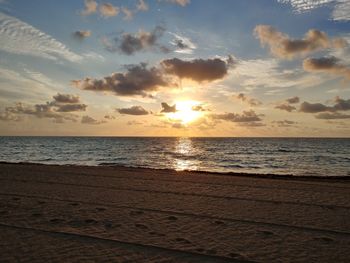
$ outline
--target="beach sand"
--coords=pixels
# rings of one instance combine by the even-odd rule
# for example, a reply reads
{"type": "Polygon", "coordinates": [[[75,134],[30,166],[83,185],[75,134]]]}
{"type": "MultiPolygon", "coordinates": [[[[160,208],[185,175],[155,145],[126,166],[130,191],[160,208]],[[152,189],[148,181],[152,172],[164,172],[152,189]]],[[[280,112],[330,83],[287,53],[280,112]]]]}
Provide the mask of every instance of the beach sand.
{"type": "Polygon", "coordinates": [[[96,167],[23,164],[11,164],[1,163],[0,168],[0,233],[0,262],[7,262],[162,262],[350,262],[350,181],[337,179],[260,178],[256,176],[228,175],[119,167],[96,167]]]}

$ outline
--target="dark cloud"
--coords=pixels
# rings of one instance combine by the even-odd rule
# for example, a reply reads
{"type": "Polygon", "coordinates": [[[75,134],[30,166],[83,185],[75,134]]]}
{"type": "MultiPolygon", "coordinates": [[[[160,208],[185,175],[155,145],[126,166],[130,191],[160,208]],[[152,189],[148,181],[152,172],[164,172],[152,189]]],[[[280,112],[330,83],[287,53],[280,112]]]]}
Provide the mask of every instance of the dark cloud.
{"type": "Polygon", "coordinates": [[[86,111],[87,105],[83,104],[65,104],[61,105],[56,105],[56,112],[73,112],[82,111],[86,111]]]}
{"type": "Polygon", "coordinates": [[[283,127],[290,127],[294,126],[298,124],[298,122],[287,120],[282,120],[280,121],[275,121],[271,122],[278,125],[276,126],[283,127]]]}
{"type": "Polygon", "coordinates": [[[248,97],[248,96],[242,93],[239,93],[235,98],[242,101],[247,103],[252,107],[258,106],[262,105],[262,102],[256,99],[248,97]]]}
{"type": "Polygon", "coordinates": [[[174,43],[176,46],[177,47],[180,49],[189,49],[190,47],[181,39],[176,39],[175,38],[174,43]]]}
{"type": "Polygon", "coordinates": [[[73,36],[77,39],[82,40],[86,38],[91,36],[91,31],[86,30],[88,31],[81,30],[83,31],[75,31],[73,34],[73,36]]]}
{"type": "Polygon", "coordinates": [[[315,103],[303,102],[300,106],[299,112],[310,113],[316,113],[330,111],[334,111],[333,107],[327,106],[323,104],[319,103],[315,103]]]}
{"type": "Polygon", "coordinates": [[[286,99],[286,102],[291,104],[295,104],[300,102],[300,98],[297,96],[296,96],[286,99]]]}
{"type": "Polygon", "coordinates": [[[107,119],[112,120],[116,119],[116,117],[112,115],[105,115],[104,118],[107,119]]]}
{"type": "Polygon", "coordinates": [[[116,109],[120,114],[133,115],[147,115],[150,113],[141,106],[133,106],[129,108],[122,108],[116,109]]]}
{"type": "MultiPolygon", "coordinates": [[[[314,103],[303,102],[300,106],[300,107],[299,111],[307,113],[315,113],[326,112],[330,112],[334,113],[338,111],[346,111],[350,110],[350,99],[346,100],[341,98],[337,96],[334,100],[334,104],[333,106],[329,106],[319,103],[314,103]]],[[[332,115],[322,114],[318,116],[330,116],[332,115]]],[[[338,114],[333,114],[334,117],[338,114]]]]}
{"type": "Polygon", "coordinates": [[[269,45],[271,53],[278,57],[285,58],[292,58],[296,56],[303,55],[311,52],[320,50],[332,47],[335,48],[343,48],[348,45],[345,39],[339,38],[334,38],[332,39],[327,36],[327,34],[321,31],[313,29],[309,30],[305,35],[303,39],[291,39],[288,35],[278,31],[278,30],[271,26],[267,25],[259,25],[255,27],[254,34],[259,39],[262,45],[269,45]]]}
{"type": "Polygon", "coordinates": [[[113,92],[117,95],[124,96],[136,96],[151,97],[150,92],[156,91],[161,87],[165,87],[170,85],[170,83],[166,81],[162,75],[161,71],[154,67],[150,68],[147,68],[147,64],[142,63],[139,65],[132,65],[127,67],[127,72],[123,73],[114,73],[110,76],[105,77],[101,79],[86,78],[82,80],[76,80],[72,81],[72,84],[77,87],[84,90],[90,90],[98,92],[108,91],[113,92]]]}
{"type": "Polygon", "coordinates": [[[220,120],[228,121],[233,122],[258,122],[263,120],[252,110],[249,111],[243,111],[243,113],[242,114],[234,113],[213,114],[211,116],[213,119],[220,120]]]}
{"type": "Polygon", "coordinates": [[[293,106],[288,104],[289,103],[281,103],[283,104],[276,105],[275,108],[277,109],[284,110],[288,112],[292,112],[292,111],[296,110],[296,107],[293,106]]]}
{"type": "Polygon", "coordinates": [[[141,125],[145,123],[139,121],[133,120],[132,121],[128,121],[127,124],[128,125],[130,126],[135,125],[141,125]]]}
{"type": "Polygon", "coordinates": [[[150,32],[140,31],[134,35],[129,33],[124,33],[120,36],[115,38],[111,41],[104,39],[102,43],[104,44],[106,49],[111,52],[120,52],[127,55],[131,55],[139,51],[145,51],[153,49],[157,49],[163,52],[167,52],[167,48],[158,43],[158,40],[161,38],[165,31],[165,28],[161,26],[156,26],[155,29],[150,32]]]}
{"type": "Polygon", "coordinates": [[[161,103],[162,108],[161,113],[173,113],[177,111],[176,108],[176,104],[175,104],[172,106],[171,106],[164,102],[161,103]]]}
{"type": "Polygon", "coordinates": [[[335,112],[322,112],[324,113],[320,113],[316,115],[315,114],[315,118],[320,119],[330,120],[335,119],[350,119],[350,114],[346,114],[335,112]]]}
{"type": "Polygon", "coordinates": [[[81,123],[84,124],[96,125],[106,123],[106,121],[99,121],[87,115],[83,116],[81,119],[81,123]]]}
{"type": "Polygon", "coordinates": [[[5,108],[5,112],[3,114],[7,115],[9,114],[13,116],[17,116],[19,119],[21,115],[29,115],[34,116],[38,118],[47,118],[51,119],[55,122],[58,123],[62,123],[65,121],[71,121],[75,122],[77,117],[76,115],[70,114],[63,114],[59,112],[57,112],[53,106],[48,103],[46,104],[37,104],[33,106],[25,105],[21,103],[18,103],[14,105],[16,106],[7,107],[5,108]]]}
{"type": "Polygon", "coordinates": [[[52,119],[55,123],[62,123],[65,121],[71,121],[75,122],[78,117],[70,112],[74,112],[85,111],[88,106],[80,103],[80,99],[78,96],[67,94],[59,94],[53,96],[54,101],[47,102],[44,104],[27,105],[20,103],[15,104],[15,106],[6,107],[4,112],[0,113],[0,120],[7,120],[18,121],[22,119],[20,115],[29,115],[34,116],[38,118],[48,118],[52,119]]]}
{"type": "Polygon", "coordinates": [[[338,111],[345,111],[350,110],[350,99],[346,100],[342,99],[338,96],[337,96],[334,101],[335,101],[334,109],[338,111]]]}
{"type": "Polygon", "coordinates": [[[174,123],[170,126],[173,128],[179,129],[183,129],[187,128],[184,124],[180,123],[174,123]]]}
{"type": "Polygon", "coordinates": [[[162,68],[163,66],[165,72],[169,74],[174,75],[180,78],[184,78],[191,79],[198,82],[207,81],[212,81],[224,78],[227,74],[230,67],[234,65],[233,57],[232,59],[231,55],[226,61],[222,59],[218,58],[210,59],[196,59],[189,61],[187,61],[176,58],[164,60],[161,62],[162,68]]]}
{"type": "Polygon", "coordinates": [[[192,107],[192,110],[195,111],[202,111],[202,112],[206,111],[210,111],[211,110],[204,107],[206,106],[202,105],[196,105],[192,107]]]}
{"type": "Polygon", "coordinates": [[[339,75],[344,77],[348,79],[350,79],[350,67],[344,66],[346,65],[341,64],[339,59],[335,57],[323,57],[319,58],[309,58],[304,60],[303,63],[303,67],[306,71],[311,72],[322,72],[331,74],[335,75],[339,75]]]}
{"type": "Polygon", "coordinates": [[[73,104],[81,102],[79,96],[68,94],[63,94],[57,93],[57,95],[54,95],[53,98],[55,102],[60,103],[66,103],[73,104]]]}

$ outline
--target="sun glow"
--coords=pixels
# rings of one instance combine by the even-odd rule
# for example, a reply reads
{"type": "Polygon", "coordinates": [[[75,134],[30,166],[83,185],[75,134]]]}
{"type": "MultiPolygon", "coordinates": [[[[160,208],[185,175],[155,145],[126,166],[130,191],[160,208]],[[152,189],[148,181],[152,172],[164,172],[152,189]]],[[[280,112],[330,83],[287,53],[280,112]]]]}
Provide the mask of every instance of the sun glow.
{"type": "Polygon", "coordinates": [[[190,100],[185,100],[187,101],[178,101],[174,104],[176,104],[176,112],[172,113],[167,113],[167,115],[166,115],[170,120],[174,121],[179,122],[182,124],[187,124],[194,121],[203,115],[202,111],[194,110],[194,107],[198,106],[201,104],[199,102],[190,100]]]}

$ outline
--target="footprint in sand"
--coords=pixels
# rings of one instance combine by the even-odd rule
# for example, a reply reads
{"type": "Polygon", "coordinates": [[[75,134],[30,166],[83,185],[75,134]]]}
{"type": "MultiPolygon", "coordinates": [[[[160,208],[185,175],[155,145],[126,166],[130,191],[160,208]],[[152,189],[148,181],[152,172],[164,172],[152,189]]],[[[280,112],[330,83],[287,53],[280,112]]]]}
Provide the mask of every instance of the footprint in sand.
{"type": "Polygon", "coordinates": [[[85,219],[85,223],[88,224],[96,224],[99,222],[93,219],[85,219]]]}
{"type": "Polygon", "coordinates": [[[136,216],[144,214],[144,212],[142,211],[131,211],[129,214],[129,215],[134,216],[136,216]]]}
{"type": "Polygon", "coordinates": [[[334,241],[334,239],[327,237],[317,237],[315,238],[314,239],[314,240],[321,241],[326,243],[330,243],[334,241]]]}
{"type": "Polygon", "coordinates": [[[217,254],[217,251],[214,249],[210,249],[206,250],[206,253],[209,254],[213,255],[217,254]]]}
{"type": "Polygon", "coordinates": [[[178,242],[185,244],[190,244],[192,243],[188,240],[183,238],[176,238],[175,240],[178,242]]]}
{"type": "Polygon", "coordinates": [[[40,213],[32,213],[32,216],[35,217],[40,217],[43,215],[40,213]]]}
{"type": "Polygon", "coordinates": [[[145,230],[149,228],[147,226],[142,224],[136,223],[135,225],[137,228],[145,230]]]}
{"type": "Polygon", "coordinates": [[[150,231],[149,234],[153,236],[156,236],[161,237],[165,236],[165,234],[152,231],[150,231]]]}
{"type": "Polygon", "coordinates": [[[270,231],[264,230],[260,231],[259,232],[265,236],[270,236],[274,235],[274,233],[270,231]]]}
{"type": "Polygon", "coordinates": [[[103,224],[106,229],[108,229],[117,228],[123,226],[120,224],[114,224],[110,221],[104,221],[104,222],[103,224]]]}
{"type": "Polygon", "coordinates": [[[65,222],[65,220],[64,219],[52,218],[54,219],[50,219],[50,222],[54,224],[57,224],[65,222]]]}
{"type": "Polygon", "coordinates": [[[241,255],[237,253],[229,253],[228,256],[232,258],[241,258],[241,255]]]}
{"type": "Polygon", "coordinates": [[[213,222],[216,224],[219,225],[224,225],[225,223],[223,221],[217,220],[213,222]]]}

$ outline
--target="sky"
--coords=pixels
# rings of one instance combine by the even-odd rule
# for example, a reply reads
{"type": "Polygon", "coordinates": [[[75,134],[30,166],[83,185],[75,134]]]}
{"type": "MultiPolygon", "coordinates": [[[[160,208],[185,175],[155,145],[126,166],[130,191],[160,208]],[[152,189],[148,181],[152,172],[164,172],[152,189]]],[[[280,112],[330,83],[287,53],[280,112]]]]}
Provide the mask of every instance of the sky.
{"type": "Polygon", "coordinates": [[[105,0],[44,0],[0,0],[0,135],[59,136],[158,136],[259,137],[350,137],[350,0],[105,0]]]}

